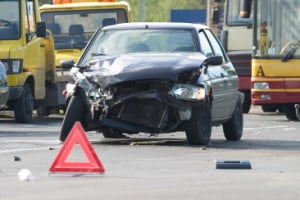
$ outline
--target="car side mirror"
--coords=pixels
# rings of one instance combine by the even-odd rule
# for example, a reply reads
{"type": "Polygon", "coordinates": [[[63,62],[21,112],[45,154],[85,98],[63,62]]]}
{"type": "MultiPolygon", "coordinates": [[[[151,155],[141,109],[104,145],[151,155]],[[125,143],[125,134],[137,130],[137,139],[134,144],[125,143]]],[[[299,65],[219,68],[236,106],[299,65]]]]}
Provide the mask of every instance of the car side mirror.
{"type": "Polygon", "coordinates": [[[204,62],[205,65],[219,65],[223,64],[223,57],[221,56],[211,56],[207,58],[204,62]]]}

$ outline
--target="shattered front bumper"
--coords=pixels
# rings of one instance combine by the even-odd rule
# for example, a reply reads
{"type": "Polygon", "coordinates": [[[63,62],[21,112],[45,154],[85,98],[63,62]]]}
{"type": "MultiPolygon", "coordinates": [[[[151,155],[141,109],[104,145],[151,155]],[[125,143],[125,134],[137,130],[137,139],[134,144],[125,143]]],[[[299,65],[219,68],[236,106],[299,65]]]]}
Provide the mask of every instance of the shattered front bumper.
{"type": "Polygon", "coordinates": [[[100,122],[101,126],[105,126],[114,128],[125,131],[134,132],[164,132],[176,128],[178,124],[185,120],[189,120],[191,116],[191,111],[193,107],[198,106],[204,103],[204,100],[195,101],[179,100],[171,96],[166,94],[162,94],[156,91],[144,91],[124,95],[110,101],[109,106],[114,115],[107,115],[107,117],[101,117],[100,122]]]}

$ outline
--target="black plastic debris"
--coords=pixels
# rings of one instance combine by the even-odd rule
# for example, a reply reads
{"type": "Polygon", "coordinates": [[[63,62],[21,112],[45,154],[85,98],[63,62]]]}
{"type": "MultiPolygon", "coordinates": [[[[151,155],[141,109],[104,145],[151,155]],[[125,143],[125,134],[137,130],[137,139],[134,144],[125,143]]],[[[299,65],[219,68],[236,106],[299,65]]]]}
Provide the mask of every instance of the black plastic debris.
{"type": "Polygon", "coordinates": [[[250,169],[252,168],[251,165],[250,161],[246,160],[217,160],[216,159],[215,164],[216,169],[250,169]]]}
{"type": "Polygon", "coordinates": [[[18,156],[14,156],[14,161],[21,161],[21,158],[18,156]]]}

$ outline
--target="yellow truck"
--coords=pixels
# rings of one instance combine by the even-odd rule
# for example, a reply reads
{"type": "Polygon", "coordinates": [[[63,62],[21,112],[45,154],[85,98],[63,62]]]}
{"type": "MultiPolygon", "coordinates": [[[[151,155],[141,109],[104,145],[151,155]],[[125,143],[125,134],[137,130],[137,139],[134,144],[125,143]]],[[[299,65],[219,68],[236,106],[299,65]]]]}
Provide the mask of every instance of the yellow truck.
{"type": "Polygon", "coordinates": [[[4,9],[0,13],[0,59],[6,68],[7,76],[7,81],[9,92],[9,96],[7,104],[4,109],[14,111],[14,115],[17,122],[28,123],[32,120],[33,109],[38,109],[40,114],[49,114],[50,109],[62,107],[65,105],[65,99],[62,93],[67,80],[66,74],[61,71],[57,71],[55,65],[54,43],[50,33],[46,34],[46,23],[41,21],[38,0],[1,0],[0,7],[4,9]]]}
{"type": "MultiPolygon", "coordinates": [[[[76,61],[81,52],[81,50],[96,29],[96,23],[99,27],[114,23],[114,19],[119,23],[126,22],[131,20],[128,3],[122,2],[87,2],[83,3],[78,2],[63,4],[42,6],[41,11],[37,0],[0,0],[0,7],[4,9],[0,13],[0,59],[5,67],[7,75],[7,82],[9,93],[8,101],[6,106],[1,106],[1,110],[9,110],[14,111],[14,115],[17,122],[24,123],[29,123],[32,119],[33,111],[36,109],[39,116],[47,115],[54,111],[65,108],[65,96],[62,94],[68,79],[68,71],[57,67],[62,59],[72,59],[76,61]],[[71,41],[72,47],[57,48],[61,45],[68,45],[57,42],[57,34],[53,32],[50,27],[50,23],[54,24],[59,22],[60,34],[58,38],[67,41],[71,41]],[[83,36],[78,34],[78,30],[82,33],[85,38],[83,45],[78,42],[83,36]],[[81,12],[77,13],[78,18],[71,14],[76,10],[71,7],[74,6],[81,12]],[[85,30],[80,30],[79,24],[81,24],[85,30]],[[43,15],[43,22],[41,19],[41,12],[43,15]],[[101,11],[98,4],[101,4],[101,11]],[[93,14],[97,18],[92,18],[93,14]],[[67,33],[71,33],[70,38],[67,33]],[[72,24],[76,26],[69,27],[72,24]],[[85,8],[89,5],[89,9],[85,8]]],[[[54,0],[57,2],[70,2],[67,0],[54,0]]]]}
{"type": "Polygon", "coordinates": [[[130,7],[128,3],[124,1],[117,2],[116,0],[54,0],[52,4],[46,4],[40,7],[42,21],[46,22],[46,26],[52,33],[54,38],[56,62],[55,63],[56,67],[60,67],[61,60],[72,60],[76,62],[81,54],[83,49],[86,45],[93,33],[99,28],[109,25],[119,23],[131,22],[131,16],[130,7]]]}

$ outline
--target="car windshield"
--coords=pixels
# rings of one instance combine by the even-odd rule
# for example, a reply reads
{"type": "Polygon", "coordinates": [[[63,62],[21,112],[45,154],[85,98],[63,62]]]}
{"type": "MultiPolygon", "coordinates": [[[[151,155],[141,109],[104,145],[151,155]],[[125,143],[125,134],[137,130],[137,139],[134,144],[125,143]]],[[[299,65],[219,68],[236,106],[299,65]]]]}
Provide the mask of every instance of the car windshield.
{"type": "Polygon", "coordinates": [[[192,52],[196,51],[195,39],[193,36],[193,31],[190,29],[132,29],[130,30],[111,30],[101,31],[97,36],[85,53],[84,57],[79,65],[82,66],[86,66],[87,62],[93,57],[97,56],[110,55],[117,55],[130,53],[145,52],[179,52],[183,51],[188,52],[192,52]]]}

